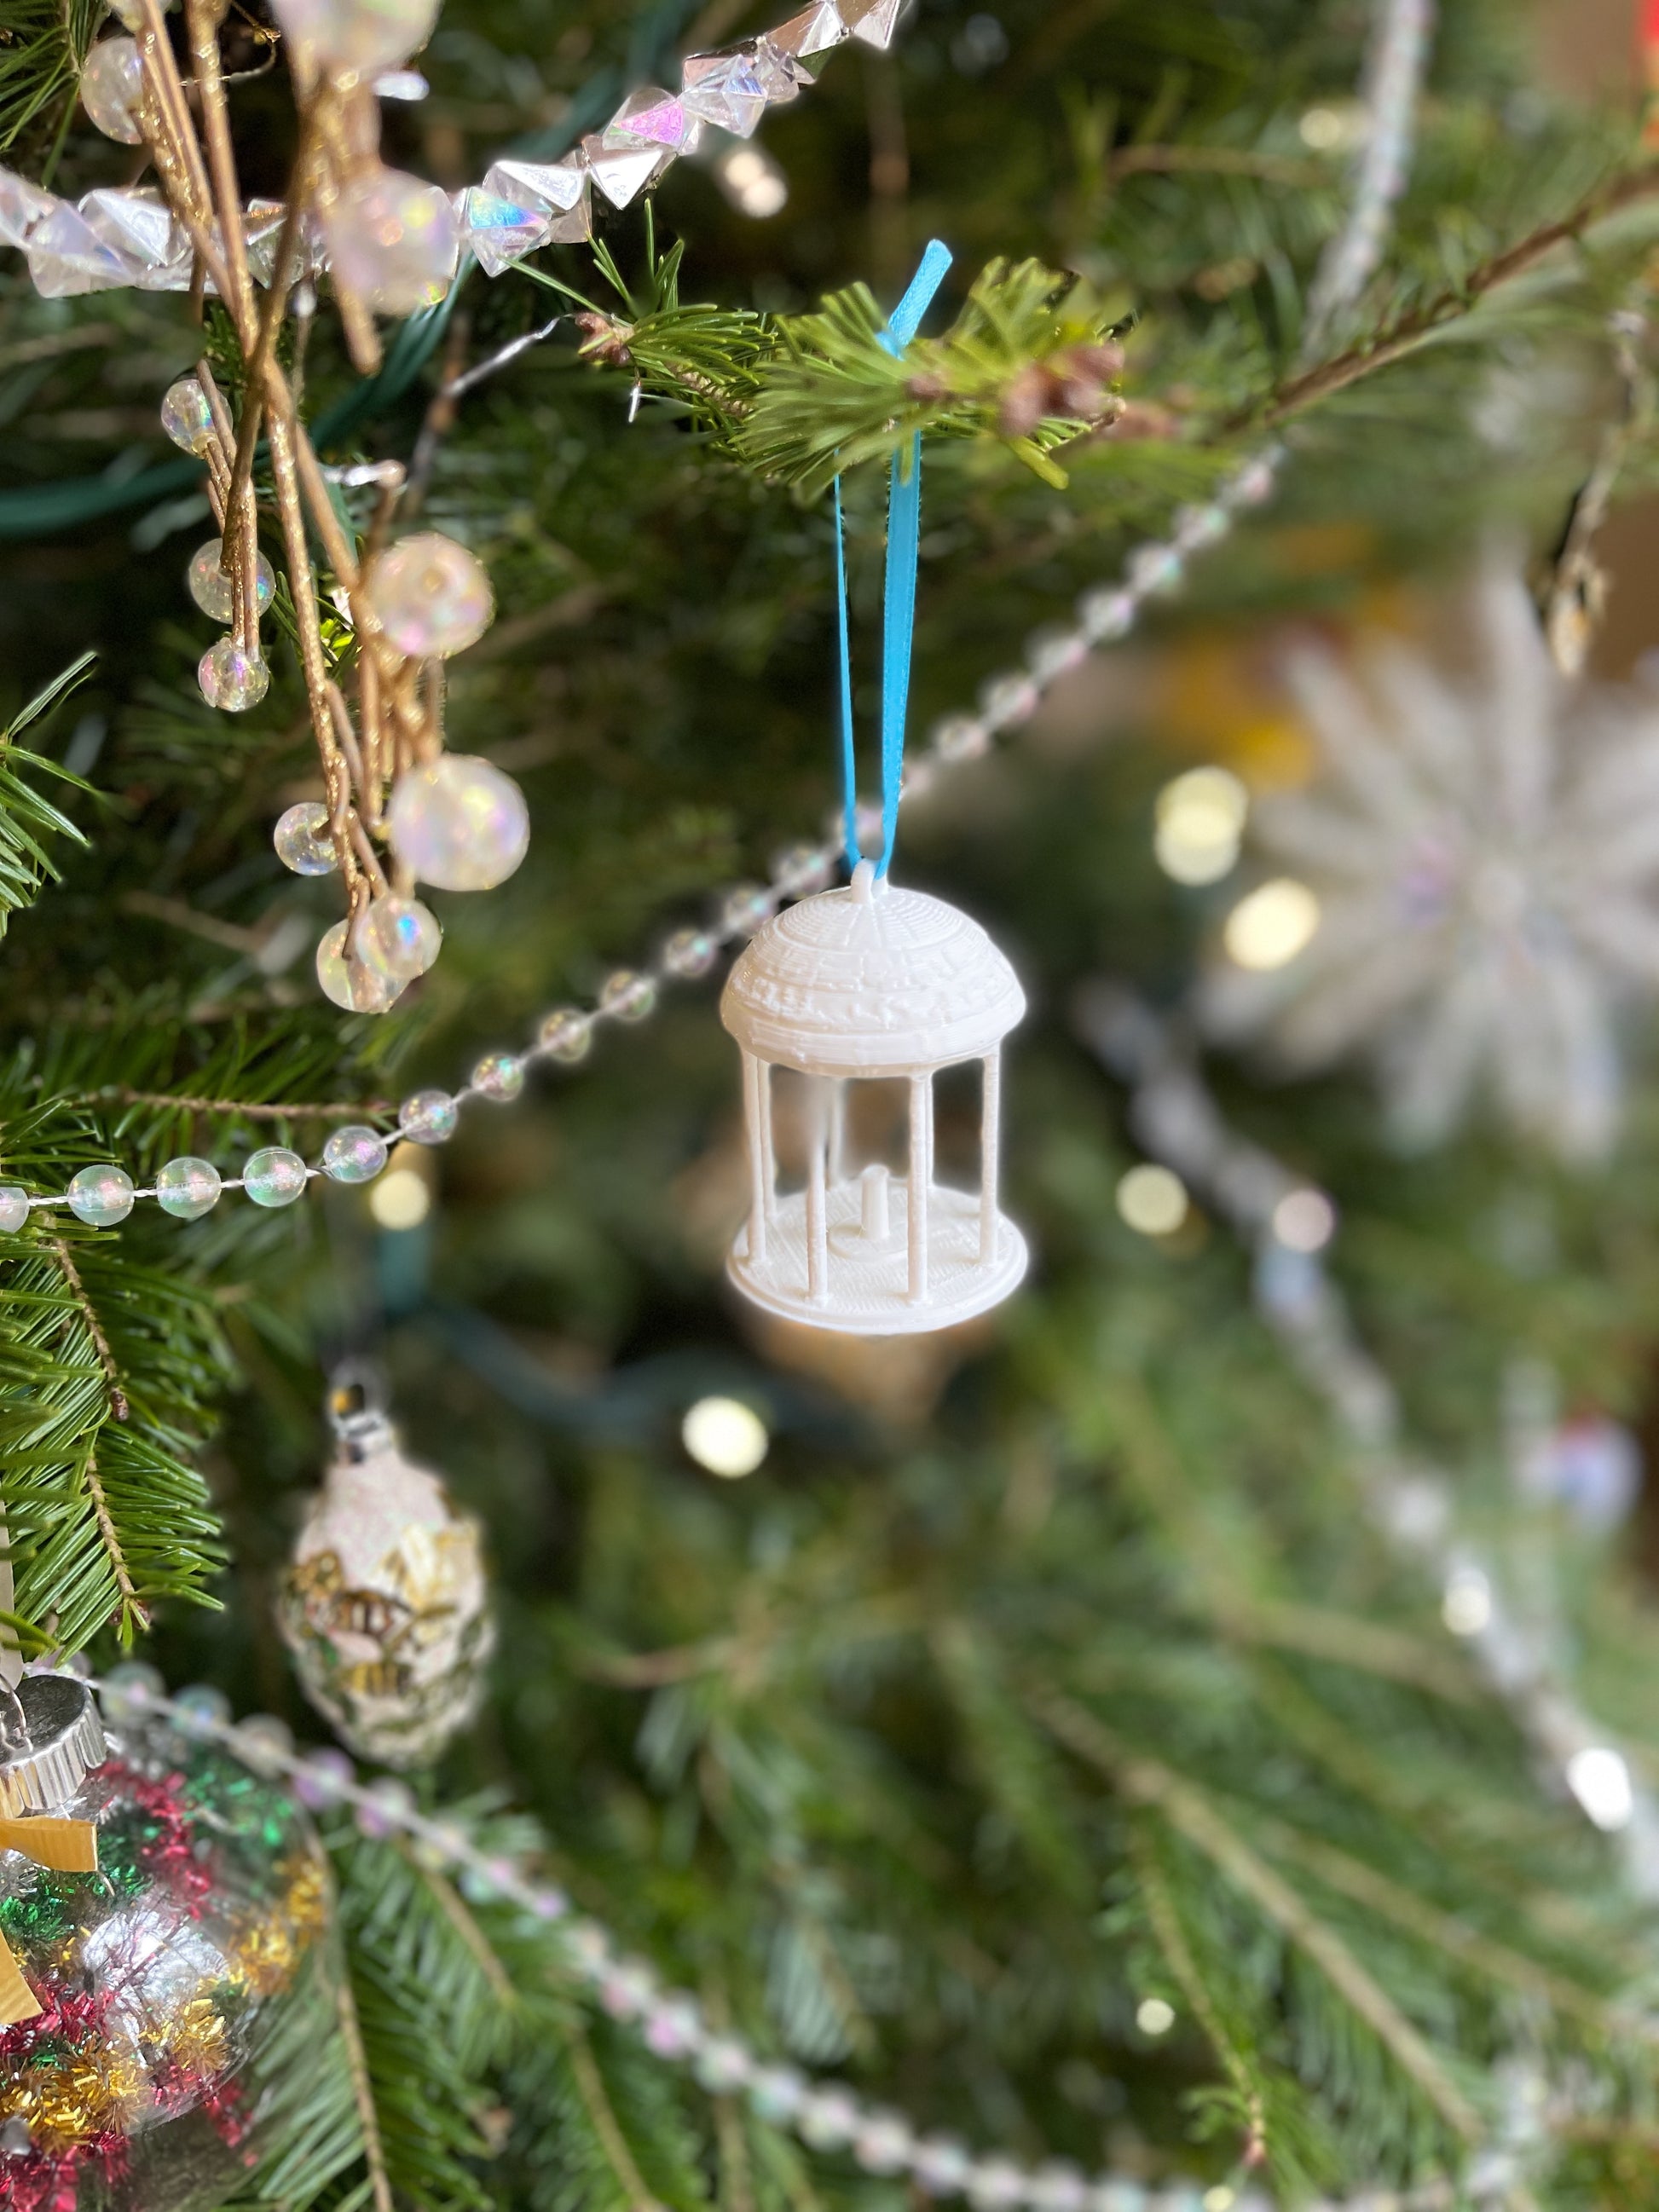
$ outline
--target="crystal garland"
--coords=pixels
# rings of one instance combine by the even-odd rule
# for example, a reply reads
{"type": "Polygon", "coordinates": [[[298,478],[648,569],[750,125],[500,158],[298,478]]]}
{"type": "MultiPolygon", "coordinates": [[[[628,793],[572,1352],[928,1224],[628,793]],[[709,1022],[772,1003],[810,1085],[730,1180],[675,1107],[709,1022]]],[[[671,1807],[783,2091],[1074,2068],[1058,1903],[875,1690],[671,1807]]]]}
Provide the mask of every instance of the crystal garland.
{"type": "Polygon", "coordinates": [[[1559,1676],[1548,1642],[1503,1600],[1497,1575],[1455,1532],[1451,1484],[1404,1448],[1401,1404],[1392,1381],[1358,1338],[1346,1300],[1323,1264],[1338,1224],[1330,1200],[1269,1153],[1231,1131],[1191,1060],[1152,1010],[1117,987],[1097,983],[1079,994],[1079,1031],[1104,1064],[1130,1087],[1129,1126],[1146,1150],[1206,1197],[1255,1255],[1255,1304],[1297,1369],[1323,1402],[1340,1437],[1368,1518],[1443,1594],[1443,1616],[1513,1716],[1545,1771],[1618,1849],[1628,1886],[1643,1901],[1659,1901],[1659,1804],[1635,1766],[1579,1705],[1559,1676]]]}
{"type": "MultiPolygon", "coordinates": [[[[1237,469],[1212,501],[1180,511],[1169,539],[1144,544],[1129,556],[1119,583],[1093,586],[1078,599],[1072,626],[1041,629],[1028,642],[1025,668],[989,678],[980,689],[977,712],[948,716],[933,726],[927,749],[907,765],[905,796],[921,796],[952,767],[985,756],[997,735],[1024,725],[1053,683],[1081,665],[1097,647],[1127,637],[1148,599],[1177,588],[1190,556],[1225,538],[1239,516],[1271,498],[1286,449],[1274,441],[1237,469]]],[[[820,888],[832,878],[842,845],[838,821],[828,840],[791,848],[775,860],[767,884],[739,884],[725,893],[712,927],[681,929],[666,942],[654,967],[613,971],[592,1008],[562,1006],[545,1016],[526,1049],[488,1053],[457,1093],[427,1088],[408,1096],[398,1109],[398,1133],[418,1144],[440,1145],[454,1133],[460,1106],[476,1097],[506,1103],[520,1095],[529,1065],[544,1060],[571,1066],[586,1057],[596,1027],[605,1022],[637,1023],[653,1012],[661,984],[706,975],[723,947],[750,933],[783,901],[820,888]]],[[[1434,0],[1381,0],[1365,76],[1369,117],[1350,215],[1323,254],[1310,296],[1323,304],[1310,318],[1309,343],[1340,307],[1352,303],[1376,266],[1391,208],[1404,187],[1418,97],[1434,21],[1434,0]]],[[[33,1209],[67,1206],[90,1226],[110,1226],[126,1218],[137,1199],[154,1197],[181,1219],[207,1212],[225,1188],[244,1188],[256,1203],[275,1207],[295,1201],[319,1175],[350,1183],[369,1181],[386,1166],[387,1142],[377,1129],[360,1125],[335,1130],[315,1165],[286,1147],[263,1147],[248,1159],[242,1177],[224,1179],[210,1162],[191,1157],[167,1164],[154,1186],[141,1188],[113,1163],[82,1170],[64,1193],[35,1195],[17,1186],[0,1186],[0,1232],[21,1229],[33,1209]]]]}
{"type": "MultiPolygon", "coordinates": [[[[593,191],[618,211],[657,182],[678,157],[694,153],[710,126],[742,141],[753,136],[768,108],[794,100],[835,47],[851,40],[884,51],[894,38],[902,0],[816,0],[787,21],[732,48],[685,57],[678,94],[648,86],[629,92],[607,125],[554,162],[505,158],[491,165],[482,183],[444,195],[417,179],[385,170],[374,190],[398,193],[424,219],[422,281],[446,290],[465,252],[492,278],[548,243],[578,243],[592,236],[593,191]]],[[[153,187],[98,188],[72,204],[0,168],[0,242],[23,250],[37,290],[49,297],[126,288],[185,293],[191,285],[195,256],[189,235],[153,187]]],[[[125,143],[137,143],[138,57],[135,41],[116,38],[92,47],[82,82],[82,104],[97,129],[125,143]]],[[[248,261],[256,282],[271,286],[286,214],[283,202],[257,198],[243,212],[248,261]]],[[[292,246],[300,265],[285,277],[313,279],[348,243],[350,226],[306,218],[292,246]]],[[[399,69],[372,77],[372,88],[384,99],[420,97],[426,87],[416,73],[399,69]]],[[[274,12],[302,51],[304,0],[281,0],[274,12]]],[[[384,213],[377,204],[346,212],[384,213]]]]}
{"type": "MultiPolygon", "coordinates": [[[[871,2176],[908,2176],[927,2197],[964,2199],[973,2212],[1217,2212],[1216,2192],[1179,2180],[1158,2187],[1121,2174],[1090,2178],[1068,2161],[1051,2160],[1032,2168],[1001,2153],[977,2155],[954,2136],[921,2132],[902,2112],[871,2104],[841,2082],[812,2081],[793,2066],[768,2061],[739,2035],[709,2026],[695,1996],[665,1987],[649,1963],[622,1954],[601,1922],[575,1911],[562,1889],[535,1879],[516,1858],[481,1849],[459,1818],[422,1814],[406,1785],[392,1777],[362,1784],[347,1754],[327,1747],[298,1754],[282,1720],[262,1715],[235,1723],[222,1692],[196,1685],[169,1699],[155,1668],[129,1662],[103,1680],[86,1675],[118,1723],[123,1711],[165,1716],[185,1735],[220,1744],[258,1773],[287,1778],[300,1802],[316,1813],[349,1808],[360,1833],[374,1841],[401,1837],[428,1863],[455,1872],[466,1897],[514,1904],[538,1924],[562,1929],[571,1968],[610,2017],[629,2028],[658,2059],[685,2068],[709,2094],[744,2096],[759,2119],[791,2130],[813,2151],[846,2153],[871,2176]]],[[[1501,2152],[1489,2158],[1490,2179],[1472,2172],[1464,2190],[1436,2181],[1400,2193],[1385,2188],[1309,2207],[1309,2212],[1451,2212],[1458,2203],[1481,2203],[1508,2185],[1510,2172],[1501,2152]]],[[[1273,2212],[1273,2199],[1261,2191],[1226,2191],[1226,2212],[1273,2212]]]]}

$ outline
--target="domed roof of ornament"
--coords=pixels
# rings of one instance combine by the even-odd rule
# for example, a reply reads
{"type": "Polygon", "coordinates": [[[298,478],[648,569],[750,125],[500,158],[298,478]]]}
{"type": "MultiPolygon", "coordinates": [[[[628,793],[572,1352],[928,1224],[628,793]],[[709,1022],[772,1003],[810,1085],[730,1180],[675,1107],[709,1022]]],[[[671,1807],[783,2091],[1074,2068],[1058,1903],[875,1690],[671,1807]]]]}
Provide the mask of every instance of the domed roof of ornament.
{"type": "Polygon", "coordinates": [[[988,1054],[1023,1018],[1024,996],[1010,963],[978,922],[939,898],[868,880],[801,901],[769,921],[736,961],[721,997],[721,1020],[744,1048],[766,1060],[830,1076],[895,1075],[988,1054]]]}

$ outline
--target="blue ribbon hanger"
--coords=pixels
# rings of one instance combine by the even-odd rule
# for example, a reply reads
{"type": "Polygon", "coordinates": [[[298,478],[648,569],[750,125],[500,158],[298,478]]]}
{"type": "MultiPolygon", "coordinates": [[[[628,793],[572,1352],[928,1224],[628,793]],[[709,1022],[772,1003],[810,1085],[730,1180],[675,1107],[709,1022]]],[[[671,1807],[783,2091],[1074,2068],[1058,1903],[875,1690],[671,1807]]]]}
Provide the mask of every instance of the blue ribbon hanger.
{"type": "MultiPolygon", "coordinates": [[[[903,452],[896,453],[890,464],[884,582],[880,723],[882,781],[883,844],[876,874],[885,877],[894,848],[902,778],[914,630],[919,550],[921,440],[919,432],[912,437],[907,471],[903,452]]],[[[841,690],[845,852],[850,870],[863,858],[857,836],[857,795],[845,540],[839,475],[834,487],[841,690]]],[[[914,278],[879,338],[884,347],[896,358],[913,338],[953,258],[948,248],[937,239],[929,243],[914,278]]]]}

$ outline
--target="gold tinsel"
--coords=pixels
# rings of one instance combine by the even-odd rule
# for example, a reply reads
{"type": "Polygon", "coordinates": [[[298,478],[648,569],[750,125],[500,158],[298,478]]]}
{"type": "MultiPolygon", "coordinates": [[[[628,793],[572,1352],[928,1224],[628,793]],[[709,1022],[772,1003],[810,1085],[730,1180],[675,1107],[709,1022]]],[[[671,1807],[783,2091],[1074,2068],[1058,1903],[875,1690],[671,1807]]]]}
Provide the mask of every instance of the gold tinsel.
{"type": "Polygon", "coordinates": [[[131,2046],[110,2045],[94,2051],[73,2051],[41,2065],[24,2080],[15,2079],[0,2085],[0,2120],[22,2117],[37,2147],[49,2154],[59,2153],[100,2132],[125,2130],[148,2102],[148,2081],[143,2068],[131,2046]]]}

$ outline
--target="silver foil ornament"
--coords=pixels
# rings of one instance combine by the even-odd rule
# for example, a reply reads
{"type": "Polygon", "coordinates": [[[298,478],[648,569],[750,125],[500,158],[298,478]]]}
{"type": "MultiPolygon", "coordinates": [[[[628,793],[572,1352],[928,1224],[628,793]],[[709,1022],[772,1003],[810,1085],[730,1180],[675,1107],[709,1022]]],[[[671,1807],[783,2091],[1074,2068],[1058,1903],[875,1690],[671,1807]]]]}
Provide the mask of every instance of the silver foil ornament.
{"type": "Polygon", "coordinates": [[[329,1412],[337,1442],[337,1455],[308,1510],[278,1595],[277,1620],[307,1697],[353,1752],[386,1766],[410,1767],[430,1763],[476,1711],[495,1638],[479,1523],[454,1508],[439,1476],[406,1459],[373,1385],[354,1373],[335,1378],[329,1412]]]}

